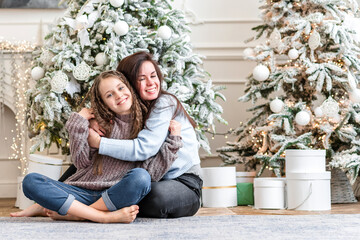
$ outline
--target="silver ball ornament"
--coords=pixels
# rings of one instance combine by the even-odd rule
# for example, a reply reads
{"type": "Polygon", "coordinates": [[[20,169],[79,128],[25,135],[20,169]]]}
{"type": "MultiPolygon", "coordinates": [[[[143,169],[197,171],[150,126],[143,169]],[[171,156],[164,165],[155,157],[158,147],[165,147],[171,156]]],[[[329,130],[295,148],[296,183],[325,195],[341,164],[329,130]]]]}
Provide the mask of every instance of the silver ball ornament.
{"type": "Polygon", "coordinates": [[[106,64],[108,59],[105,53],[103,52],[101,52],[97,54],[95,58],[95,61],[96,65],[101,66],[106,64]]]}
{"type": "Polygon", "coordinates": [[[123,5],[124,1],[125,0],[110,0],[110,3],[113,7],[117,8],[123,5]]]}
{"type": "Polygon", "coordinates": [[[298,50],[297,50],[293,48],[294,49],[290,49],[288,53],[288,57],[293,60],[298,58],[299,57],[299,53],[298,50]]]}

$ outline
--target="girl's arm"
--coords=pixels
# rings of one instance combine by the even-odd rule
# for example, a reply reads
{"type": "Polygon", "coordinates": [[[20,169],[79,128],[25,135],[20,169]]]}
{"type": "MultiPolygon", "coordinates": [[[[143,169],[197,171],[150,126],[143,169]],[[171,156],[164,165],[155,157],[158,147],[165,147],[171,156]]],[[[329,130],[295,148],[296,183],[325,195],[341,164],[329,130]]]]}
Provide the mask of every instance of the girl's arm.
{"type": "Polygon", "coordinates": [[[89,121],[83,117],[78,113],[72,113],[67,122],[65,126],[69,134],[70,144],[70,151],[74,164],[77,169],[84,168],[91,164],[90,157],[90,147],[88,143],[87,139],[89,132],[89,121]]]}
{"type": "Polygon", "coordinates": [[[170,168],[173,163],[177,158],[177,153],[179,149],[183,146],[182,139],[180,135],[181,131],[181,124],[174,120],[170,121],[170,134],[162,145],[159,152],[154,156],[145,161],[137,163],[136,167],[144,168],[149,172],[152,181],[159,181],[167,172],[170,168]]]}
{"type": "Polygon", "coordinates": [[[99,151],[100,154],[127,161],[143,161],[153,156],[157,153],[167,137],[169,125],[176,107],[176,102],[171,96],[164,96],[159,98],[146,123],[146,128],[140,131],[137,138],[132,140],[120,140],[110,139],[102,137],[100,142],[99,151]]]}

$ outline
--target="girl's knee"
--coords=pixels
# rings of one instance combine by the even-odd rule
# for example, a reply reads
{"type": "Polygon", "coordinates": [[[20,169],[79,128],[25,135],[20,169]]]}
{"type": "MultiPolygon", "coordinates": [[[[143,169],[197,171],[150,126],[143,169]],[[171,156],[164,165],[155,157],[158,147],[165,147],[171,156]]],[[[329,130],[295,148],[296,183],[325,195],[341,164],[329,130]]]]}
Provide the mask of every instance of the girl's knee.
{"type": "Polygon", "coordinates": [[[35,186],[43,179],[41,174],[35,173],[28,173],[24,178],[22,184],[23,191],[25,195],[26,196],[28,197],[30,192],[34,191],[35,190],[36,192],[37,188],[35,186]]]}
{"type": "Polygon", "coordinates": [[[151,178],[149,174],[145,169],[141,168],[134,168],[129,172],[131,175],[133,179],[132,182],[138,187],[150,188],[151,186],[151,178]]]}

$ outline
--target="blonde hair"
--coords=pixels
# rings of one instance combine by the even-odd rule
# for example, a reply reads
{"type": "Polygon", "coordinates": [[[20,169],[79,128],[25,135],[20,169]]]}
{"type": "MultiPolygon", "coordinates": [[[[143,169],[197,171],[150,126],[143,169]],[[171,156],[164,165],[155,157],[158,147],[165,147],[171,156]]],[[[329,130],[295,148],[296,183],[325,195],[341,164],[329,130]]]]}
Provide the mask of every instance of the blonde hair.
{"type": "MultiPolygon", "coordinates": [[[[126,138],[131,139],[136,138],[139,132],[143,129],[144,125],[144,115],[147,114],[147,109],[143,103],[139,99],[135,93],[133,89],[126,78],[121,72],[110,70],[102,73],[96,77],[91,88],[85,98],[90,97],[91,107],[93,110],[95,118],[101,128],[102,127],[106,132],[106,137],[110,137],[116,115],[104,102],[101,96],[99,88],[100,82],[104,79],[111,77],[113,77],[118,79],[126,85],[132,95],[132,104],[130,109],[132,121],[132,125],[129,137],[126,138]]],[[[94,163],[93,168],[95,175],[102,175],[102,159],[97,152],[94,163]]]]}

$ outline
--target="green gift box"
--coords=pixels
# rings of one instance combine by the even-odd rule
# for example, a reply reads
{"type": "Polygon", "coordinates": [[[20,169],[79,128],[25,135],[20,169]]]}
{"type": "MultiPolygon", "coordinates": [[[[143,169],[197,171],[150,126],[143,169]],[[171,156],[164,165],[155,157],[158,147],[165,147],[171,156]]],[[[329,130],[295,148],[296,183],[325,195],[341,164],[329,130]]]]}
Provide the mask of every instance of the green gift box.
{"type": "Polygon", "coordinates": [[[237,183],[237,202],[238,206],[243,205],[254,205],[254,198],[253,187],[253,183],[237,183]]]}

